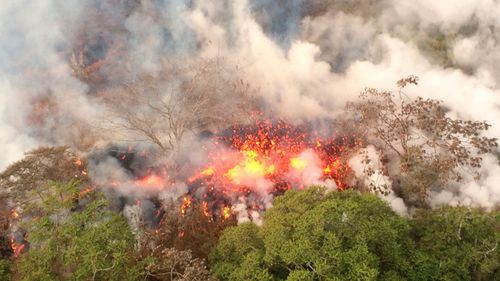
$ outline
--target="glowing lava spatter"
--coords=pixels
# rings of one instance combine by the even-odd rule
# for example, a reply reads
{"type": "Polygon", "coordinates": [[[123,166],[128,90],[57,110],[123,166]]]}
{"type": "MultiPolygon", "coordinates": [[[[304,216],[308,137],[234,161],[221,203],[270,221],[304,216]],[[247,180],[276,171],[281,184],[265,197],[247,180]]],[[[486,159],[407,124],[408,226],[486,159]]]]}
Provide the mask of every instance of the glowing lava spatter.
{"type": "MultiPolygon", "coordinates": [[[[12,233],[10,239],[10,245],[13,255],[14,258],[20,257],[18,256],[22,253],[23,253],[26,247],[26,238],[24,235],[23,240],[21,243],[17,243],[14,233],[12,233]]],[[[21,215],[17,210],[13,209],[12,209],[10,213],[10,220],[9,227],[13,228],[13,222],[21,219],[21,215]]]]}
{"type": "Polygon", "coordinates": [[[285,186],[289,188],[303,186],[309,184],[325,182],[330,179],[340,189],[346,188],[346,182],[350,172],[350,168],[341,158],[343,143],[335,139],[321,139],[310,134],[305,131],[284,122],[274,122],[260,121],[256,125],[246,126],[236,126],[216,138],[220,148],[216,148],[209,152],[210,160],[208,166],[195,175],[189,178],[190,183],[198,179],[226,193],[230,193],[254,190],[256,185],[263,184],[270,185],[272,190],[274,185],[285,186]],[[312,174],[316,169],[320,172],[313,182],[300,182],[308,176],[300,177],[301,174],[312,174]],[[307,157],[306,153],[313,154],[307,157]],[[230,151],[225,147],[229,145],[230,151]]]}
{"type": "Polygon", "coordinates": [[[165,185],[165,180],[161,177],[159,175],[151,174],[152,175],[148,175],[135,181],[135,184],[141,187],[159,188],[163,188],[165,185]]]}
{"type": "MultiPolygon", "coordinates": [[[[124,193],[146,196],[172,188],[179,183],[185,183],[188,191],[180,199],[178,212],[184,217],[193,206],[201,206],[204,215],[209,218],[216,216],[225,219],[229,218],[237,201],[244,201],[249,210],[259,212],[265,209],[272,197],[292,188],[301,188],[314,184],[322,184],[342,190],[348,187],[347,183],[351,170],[343,158],[344,148],[349,148],[351,140],[336,136],[329,138],[313,133],[310,126],[295,126],[283,121],[275,122],[260,120],[248,125],[236,125],[214,135],[209,140],[210,145],[203,147],[207,156],[205,164],[200,166],[194,173],[179,175],[165,167],[145,165],[145,169],[137,171],[129,166],[137,159],[147,159],[147,154],[135,152],[133,148],[112,150],[113,156],[133,178],[125,181],[110,179],[107,185],[115,189],[124,188],[124,193]]],[[[179,165],[190,166],[190,162],[179,165]]],[[[82,165],[81,159],[77,164],[82,165]]]]}

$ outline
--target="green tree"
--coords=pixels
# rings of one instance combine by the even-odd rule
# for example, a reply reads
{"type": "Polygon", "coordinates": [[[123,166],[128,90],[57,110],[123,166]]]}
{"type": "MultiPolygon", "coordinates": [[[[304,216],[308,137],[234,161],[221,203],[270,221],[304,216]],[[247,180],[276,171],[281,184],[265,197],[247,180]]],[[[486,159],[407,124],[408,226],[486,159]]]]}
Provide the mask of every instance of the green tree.
{"type": "Polygon", "coordinates": [[[416,243],[417,249],[414,258],[416,271],[411,280],[500,280],[500,250],[498,245],[500,238],[500,211],[490,213],[462,207],[447,207],[435,210],[420,211],[412,221],[412,236],[416,243]]]}
{"type": "Polygon", "coordinates": [[[37,213],[42,215],[25,223],[25,228],[29,234],[30,249],[15,262],[15,278],[21,280],[137,280],[142,274],[141,266],[134,261],[133,254],[134,237],[125,219],[121,216],[107,210],[107,201],[97,193],[87,194],[89,202],[83,207],[77,199],[80,195],[77,184],[73,182],[69,184],[61,184],[53,183],[43,189],[43,200],[30,208],[37,208],[37,213]],[[78,208],[81,210],[75,211],[70,211],[78,208]]]}
{"type": "Polygon", "coordinates": [[[0,281],[7,281],[11,280],[11,273],[10,271],[11,263],[9,260],[5,259],[0,259],[0,281]]]}
{"type": "Polygon", "coordinates": [[[8,232],[9,226],[9,214],[6,208],[5,199],[0,197],[0,281],[5,281],[10,280],[10,274],[11,260],[9,259],[13,251],[11,250],[8,232]]]}
{"type": "Polygon", "coordinates": [[[313,187],[303,191],[289,191],[283,196],[276,198],[274,206],[265,213],[262,228],[251,224],[245,224],[226,230],[211,255],[210,259],[213,274],[222,280],[399,280],[407,275],[408,265],[407,253],[412,248],[409,239],[409,224],[405,219],[398,216],[383,202],[373,195],[357,193],[353,191],[327,193],[323,188],[313,187]]]}
{"type": "Polygon", "coordinates": [[[11,214],[9,212],[7,208],[6,200],[0,196],[0,259],[5,259],[9,257],[12,253],[12,252],[9,239],[9,232],[10,218],[11,214]]]}

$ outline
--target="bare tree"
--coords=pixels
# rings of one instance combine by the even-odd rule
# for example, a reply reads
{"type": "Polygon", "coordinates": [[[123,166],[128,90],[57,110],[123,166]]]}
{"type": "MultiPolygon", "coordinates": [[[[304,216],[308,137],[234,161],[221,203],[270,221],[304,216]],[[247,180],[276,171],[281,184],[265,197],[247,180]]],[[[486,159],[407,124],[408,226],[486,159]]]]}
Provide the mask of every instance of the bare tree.
{"type": "Polygon", "coordinates": [[[492,152],[493,148],[498,146],[496,138],[483,137],[482,133],[491,126],[485,122],[457,120],[448,117],[442,103],[438,100],[418,98],[411,99],[403,93],[403,88],[410,84],[417,84],[418,78],[413,76],[398,81],[399,90],[397,92],[381,91],[371,88],[364,91],[360,94],[361,101],[356,103],[348,103],[347,108],[355,117],[360,129],[364,134],[367,142],[376,145],[384,154],[383,160],[388,168],[385,173],[393,179],[393,188],[400,193],[406,200],[425,205],[427,195],[429,190],[442,188],[452,181],[458,182],[463,180],[464,175],[472,175],[477,178],[483,155],[492,152]]]}
{"type": "Polygon", "coordinates": [[[141,76],[134,81],[114,90],[101,94],[104,96],[110,112],[109,123],[114,131],[119,132],[122,138],[134,141],[148,141],[158,147],[163,153],[170,153],[189,132],[197,132],[207,129],[214,129],[244,120],[254,107],[253,96],[254,91],[250,85],[235,75],[236,69],[231,71],[225,66],[221,58],[199,62],[195,67],[180,68],[171,64],[158,74],[154,75],[150,74],[141,76]]]}

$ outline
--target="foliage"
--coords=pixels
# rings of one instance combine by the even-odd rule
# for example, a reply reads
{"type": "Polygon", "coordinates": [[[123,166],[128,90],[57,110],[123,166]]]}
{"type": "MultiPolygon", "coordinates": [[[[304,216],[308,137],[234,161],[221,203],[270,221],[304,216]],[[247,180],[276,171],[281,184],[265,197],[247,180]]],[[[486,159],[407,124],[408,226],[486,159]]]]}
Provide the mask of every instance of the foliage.
{"type": "Polygon", "coordinates": [[[415,254],[415,262],[416,274],[411,280],[500,280],[500,250],[498,246],[500,238],[500,212],[485,213],[479,210],[472,210],[461,207],[447,207],[443,209],[420,211],[412,221],[414,238],[418,249],[415,254]]]}
{"type": "Polygon", "coordinates": [[[411,246],[409,240],[409,226],[405,219],[398,216],[384,203],[372,195],[361,195],[353,191],[325,193],[325,189],[314,187],[304,191],[289,191],[283,196],[276,199],[273,207],[266,212],[263,226],[259,228],[251,224],[245,224],[226,230],[210,257],[213,274],[222,280],[375,280],[390,275],[402,278],[408,266],[406,262],[406,250],[411,246]]]}
{"type": "Polygon", "coordinates": [[[275,205],[265,213],[263,226],[248,223],[226,229],[210,256],[212,274],[222,280],[274,280],[426,280],[499,280],[500,276],[500,211],[489,212],[461,207],[449,207],[433,210],[422,209],[412,218],[403,218],[394,214],[386,204],[372,195],[358,193],[352,191],[325,193],[324,189],[314,187],[303,191],[289,191],[275,201],[275,205]]]}
{"type": "Polygon", "coordinates": [[[6,202],[5,198],[0,197],[0,260],[9,257],[12,253],[12,252],[8,235],[10,220],[10,215],[7,209],[6,202]]]}
{"type": "Polygon", "coordinates": [[[203,206],[204,205],[194,201],[181,215],[177,208],[173,207],[168,204],[163,207],[165,215],[159,224],[148,237],[148,241],[158,245],[163,245],[163,247],[172,248],[183,251],[188,251],[196,258],[206,260],[210,252],[217,242],[222,231],[229,226],[237,225],[234,215],[227,218],[220,216],[205,213],[203,206]]]}
{"type": "Polygon", "coordinates": [[[68,182],[72,180],[76,180],[83,184],[89,181],[85,174],[83,162],[80,166],[76,155],[70,151],[68,147],[62,147],[42,147],[26,153],[26,156],[21,160],[11,165],[4,171],[0,175],[0,194],[8,194],[8,198],[12,204],[19,205],[27,204],[34,199],[32,196],[36,190],[45,186],[50,182],[68,182]]]}
{"type": "Polygon", "coordinates": [[[143,256],[145,280],[184,281],[209,281],[216,280],[209,276],[209,272],[202,259],[193,258],[190,251],[181,251],[173,248],[169,248],[164,245],[157,245],[153,243],[149,243],[148,245],[144,245],[142,252],[143,256]]]}
{"type": "Polygon", "coordinates": [[[132,258],[134,238],[125,219],[121,216],[106,210],[107,202],[101,196],[94,194],[92,199],[86,206],[82,206],[80,211],[68,212],[68,208],[77,204],[75,201],[76,184],[56,184],[50,185],[55,192],[47,193],[40,205],[36,206],[41,216],[25,224],[29,234],[30,250],[19,258],[16,262],[14,276],[20,280],[136,280],[142,273],[139,266],[132,258]]]}
{"type": "Polygon", "coordinates": [[[228,226],[235,226],[234,217],[226,218],[208,214],[203,204],[193,201],[181,211],[172,203],[164,205],[161,212],[164,213],[161,221],[152,229],[146,225],[139,230],[139,245],[137,255],[144,265],[144,275],[147,280],[176,280],[180,281],[184,280],[197,281],[214,280],[209,274],[205,261],[209,253],[216,243],[222,230],[228,226]]]}
{"type": "Polygon", "coordinates": [[[464,171],[471,171],[472,176],[479,177],[478,170],[481,166],[481,156],[492,151],[494,147],[498,146],[496,139],[485,137],[481,134],[491,126],[485,122],[456,120],[448,117],[440,101],[418,97],[412,100],[403,94],[402,89],[409,84],[417,84],[418,78],[411,76],[398,82],[400,89],[397,93],[372,89],[367,89],[360,95],[361,101],[356,103],[348,103],[347,108],[356,118],[360,128],[364,132],[367,142],[376,145],[384,154],[387,166],[397,166],[397,169],[386,169],[385,174],[390,176],[393,181],[393,189],[402,195],[405,200],[416,204],[425,205],[427,195],[429,190],[442,188],[450,182],[458,182],[463,180],[464,171]]]}
{"type": "Polygon", "coordinates": [[[5,259],[0,259],[0,281],[7,281],[11,280],[11,273],[10,266],[11,268],[11,263],[9,260],[5,259]]]}

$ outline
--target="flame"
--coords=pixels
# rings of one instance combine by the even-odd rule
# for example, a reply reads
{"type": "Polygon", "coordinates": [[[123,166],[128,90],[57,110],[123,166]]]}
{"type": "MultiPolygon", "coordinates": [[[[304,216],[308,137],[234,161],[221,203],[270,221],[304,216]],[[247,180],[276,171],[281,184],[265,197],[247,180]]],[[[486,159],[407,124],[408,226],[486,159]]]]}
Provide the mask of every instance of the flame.
{"type": "Polygon", "coordinates": [[[25,248],[25,244],[23,243],[16,243],[14,237],[11,237],[10,241],[11,247],[13,253],[13,257],[16,258],[22,253],[25,248]]]}
{"type": "Polygon", "coordinates": [[[87,195],[88,193],[93,192],[96,188],[96,186],[94,185],[87,187],[83,189],[79,192],[79,197],[83,197],[87,195]]]}
{"type": "Polygon", "coordinates": [[[160,188],[164,187],[165,183],[164,179],[158,175],[152,174],[145,177],[135,181],[135,183],[136,185],[141,187],[156,188],[160,188]]]}
{"type": "Polygon", "coordinates": [[[83,164],[83,162],[81,158],[77,158],[76,162],[75,160],[75,165],[80,166],[84,165],[83,164]]]}
{"type": "Polygon", "coordinates": [[[186,213],[187,209],[191,206],[192,202],[191,198],[188,197],[188,196],[184,196],[180,208],[180,213],[183,217],[186,213]]]}
{"type": "MultiPolygon", "coordinates": [[[[22,253],[25,248],[25,244],[23,243],[16,243],[14,235],[11,235],[10,240],[10,246],[12,250],[13,254],[13,257],[16,258],[22,253]]],[[[13,226],[13,221],[17,221],[21,218],[21,214],[16,210],[12,209],[10,213],[11,221],[9,224],[9,228],[13,226]]]]}
{"type": "Polygon", "coordinates": [[[222,210],[222,214],[224,219],[228,219],[231,215],[231,208],[227,206],[224,206],[222,210]]]}
{"type": "MultiPolygon", "coordinates": [[[[341,160],[344,145],[355,145],[354,139],[347,139],[347,143],[342,138],[333,136],[329,138],[317,134],[304,127],[294,126],[282,121],[276,122],[261,120],[249,125],[240,125],[234,126],[212,138],[212,143],[206,146],[208,159],[204,166],[199,167],[193,174],[183,174],[187,180],[189,190],[191,195],[185,195],[180,202],[178,210],[183,217],[195,201],[201,203],[202,212],[208,218],[213,218],[217,215],[225,219],[231,217],[231,203],[237,198],[252,198],[250,208],[259,211],[263,208],[258,198],[265,192],[272,194],[279,194],[291,188],[302,188],[311,182],[335,182],[340,189],[345,189],[350,169],[345,161],[341,160]],[[313,168],[313,179],[304,174],[309,168],[313,168]],[[200,196],[195,199],[193,193],[200,196]]],[[[148,169],[145,176],[136,180],[122,182],[115,180],[109,180],[109,184],[114,187],[119,188],[128,183],[125,187],[131,186],[155,191],[159,191],[174,185],[176,181],[167,177],[167,165],[148,169]]],[[[128,153],[134,153],[141,156],[149,151],[143,150],[137,151],[129,146],[128,153]]],[[[119,154],[116,158],[122,161],[130,159],[129,154],[119,154]]]]}
{"type": "Polygon", "coordinates": [[[20,217],[20,215],[16,210],[12,209],[14,210],[11,210],[11,218],[16,220],[17,219],[21,218],[20,217]]]}
{"type": "Polygon", "coordinates": [[[243,160],[235,166],[227,171],[228,172],[223,175],[231,181],[236,184],[240,184],[246,179],[253,179],[262,178],[271,175],[275,172],[275,164],[267,164],[265,160],[260,160],[266,157],[263,157],[257,152],[253,150],[248,151],[242,151],[243,156],[243,160]]]}
{"type": "Polygon", "coordinates": [[[205,201],[203,201],[202,204],[202,208],[203,214],[207,217],[211,216],[210,215],[210,213],[208,207],[208,203],[205,201]]]}
{"type": "Polygon", "coordinates": [[[214,174],[214,172],[215,172],[213,167],[209,167],[207,168],[201,172],[201,175],[206,176],[210,176],[214,174]]]}
{"type": "Polygon", "coordinates": [[[301,171],[302,171],[306,168],[307,164],[308,164],[306,160],[298,158],[293,158],[291,159],[290,160],[290,166],[295,169],[301,171]]]}

